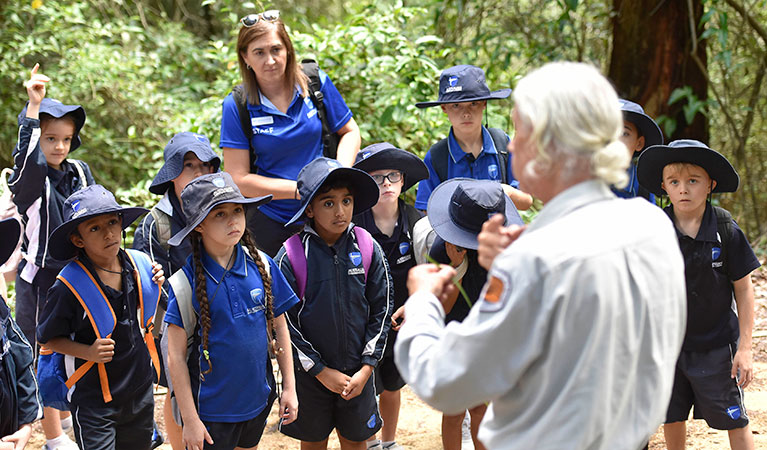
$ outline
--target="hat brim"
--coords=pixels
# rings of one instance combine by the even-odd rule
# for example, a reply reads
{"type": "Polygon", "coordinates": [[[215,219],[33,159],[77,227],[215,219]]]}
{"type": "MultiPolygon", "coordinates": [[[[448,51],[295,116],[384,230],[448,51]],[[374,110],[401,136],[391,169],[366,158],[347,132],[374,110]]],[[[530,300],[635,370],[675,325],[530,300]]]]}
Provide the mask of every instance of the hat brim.
{"type": "MultiPolygon", "coordinates": [[[[218,172],[220,167],[220,159],[217,155],[211,158],[205,159],[208,155],[205,155],[207,149],[199,148],[195,146],[183,152],[180,163],[171,161],[177,158],[170,159],[164,163],[153,180],[149,188],[149,192],[162,196],[173,183],[173,180],[179,176],[183,170],[183,158],[187,152],[192,152],[201,162],[209,162],[213,161],[214,169],[213,173],[218,172]]],[[[206,145],[201,143],[200,145],[206,145]]]]}
{"type": "Polygon", "coordinates": [[[18,219],[11,217],[4,220],[0,221],[0,236],[4,236],[0,243],[0,265],[4,264],[10,257],[16,249],[19,243],[19,239],[21,232],[21,225],[18,219]]]}
{"type": "Polygon", "coordinates": [[[200,224],[216,206],[227,203],[233,203],[246,205],[249,207],[257,207],[272,200],[272,195],[251,198],[229,199],[224,199],[220,201],[212,203],[205,211],[204,213],[199,215],[196,220],[190,223],[184,228],[171,237],[168,241],[169,246],[177,246],[181,244],[186,236],[200,224]]]}
{"type": "Polygon", "coordinates": [[[506,88],[490,92],[490,95],[477,97],[461,99],[460,101],[450,100],[436,100],[438,101],[420,102],[416,103],[415,106],[422,109],[439,105],[443,104],[454,103],[462,103],[475,101],[505,99],[511,95],[512,89],[506,88]]]}
{"type": "Polygon", "coordinates": [[[352,167],[339,167],[328,173],[306,199],[301,198],[301,206],[297,212],[284,226],[288,226],[300,220],[304,215],[306,208],[322,187],[328,182],[336,178],[343,178],[349,180],[351,185],[355,186],[353,215],[359,214],[371,208],[378,202],[379,195],[379,189],[372,177],[362,170],[352,167]]]}
{"type": "Polygon", "coordinates": [[[77,229],[78,225],[92,218],[100,215],[117,213],[122,214],[122,228],[123,230],[132,224],[135,220],[150,211],[142,207],[121,207],[119,208],[107,208],[89,213],[63,223],[54,230],[49,239],[49,253],[55,259],[64,261],[72,258],[77,255],[78,247],[71,242],[70,235],[77,229]]]}
{"type": "Polygon", "coordinates": [[[356,163],[353,167],[369,173],[373,171],[385,169],[392,169],[401,171],[405,176],[402,192],[407,191],[419,181],[429,177],[428,169],[424,162],[417,156],[409,152],[395,148],[381,150],[356,163]]]}
{"type": "MultiPolygon", "coordinates": [[[[461,182],[475,180],[466,178],[453,178],[442,183],[434,189],[428,201],[427,208],[427,215],[434,231],[444,240],[460,247],[471,249],[478,249],[477,233],[462,228],[454,224],[450,217],[449,210],[445,205],[449,205],[453,194],[455,190],[461,182]]],[[[504,226],[517,225],[524,225],[523,221],[511,199],[504,194],[505,206],[505,215],[504,226]]]]}
{"type": "Polygon", "coordinates": [[[717,184],[711,192],[735,192],[739,185],[739,176],[734,168],[724,156],[709,148],[696,146],[674,147],[663,145],[658,145],[646,149],[641,154],[637,163],[637,175],[639,183],[650,192],[659,196],[666,195],[666,191],[661,188],[663,170],[666,165],[677,162],[687,162],[702,167],[717,184]]]}
{"type": "Polygon", "coordinates": [[[663,145],[663,135],[661,130],[654,120],[645,114],[632,111],[622,111],[625,120],[632,123],[637,127],[638,131],[645,139],[644,147],[635,153],[635,155],[640,153],[651,146],[663,145]]]}

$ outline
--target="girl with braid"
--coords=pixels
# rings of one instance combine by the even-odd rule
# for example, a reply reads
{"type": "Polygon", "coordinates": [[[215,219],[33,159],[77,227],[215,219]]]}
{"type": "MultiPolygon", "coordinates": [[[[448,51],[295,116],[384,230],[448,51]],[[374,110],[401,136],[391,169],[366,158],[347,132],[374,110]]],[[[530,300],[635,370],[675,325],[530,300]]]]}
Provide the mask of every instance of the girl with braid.
{"type": "Polygon", "coordinates": [[[283,313],[297,303],[298,299],[272,259],[256,249],[252,237],[246,229],[246,209],[268,202],[272,197],[244,198],[228,173],[205,174],[191,182],[181,192],[181,203],[188,225],[168,240],[169,245],[178,245],[189,235],[193,253],[181,270],[172,277],[167,310],[165,317],[167,324],[169,374],[183,425],[183,443],[187,449],[255,449],[262,435],[271,406],[277,395],[269,354],[275,355],[283,376],[279,405],[282,424],[296,420],[298,403],[296,395],[290,337],[283,313]]]}

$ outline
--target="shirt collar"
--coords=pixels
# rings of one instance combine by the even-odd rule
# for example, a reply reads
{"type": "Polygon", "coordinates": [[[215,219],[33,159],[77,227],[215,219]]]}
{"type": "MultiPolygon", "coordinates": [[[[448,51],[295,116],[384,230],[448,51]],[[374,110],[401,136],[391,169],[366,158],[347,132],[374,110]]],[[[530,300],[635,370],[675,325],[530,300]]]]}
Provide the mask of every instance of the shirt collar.
{"type": "Polygon", "coordinates": [[[532,221],[527,230],[528,232],[537,228],[541,228],[582,207],[600,201],[615,199],[615,196],[604,182],[596,179],[592,179],[577,184],[561,192],[549,201],[534,220],[532,221]]]}
{"type": "MultiPolygon", "coordinates": [[[[717,223],[717,219],[712,206],[708,201],[707,201],[697,236],[693,239],[697,241],[720,242],[717,236],[718,232],[717,223]]],[[[673,210],[673,205],[670,205],[664,209],[675,224],[675,216],[673,210]]],[[[678,236],[686,236],[685,234],[675,227],[678,236]]]]}
{"type": "MultiPolygon", "coordinates": [[[[454,163],[456,163],[461,159],[468,156],[470,154],[462,150],[454,135],[452,127],[451,128],[448,137],[448,149],[454,163]]],[[[480,158],[483,153],[496,154],[497,152],[491,136],[488,130],[483,125],[482,127],[483,148],[480,154],[480,158]]]]}
{"type": "MultiPolygon", "coordinates": [[[[203,267],[209,277],[211,277],[216,284],[220,283],[224,275],[227,271],[215,261],[205,252],[204,247],[201,246],[202,252],[202,259],[203,267]]],[[[245,259],[245,254],[241,245],[235,245],[235,259],[231,269],[227,272],[235,274],[241,277],[247,277],[247,265],[245,259]]]]}
{"type": "MultiPolygon", "coordinates": [[[[274,111],[269,112],[283,115],[287,115],[281,112],[267,97],[262,94],[259,89],[259,97],[262,108],[266,107],[274,111]]],[[[297,83],[294,89],[294,94],[289,109],[293,106],[296,101],[300,99],[302,100],[301,95],[301,88],[297,83]]]]}

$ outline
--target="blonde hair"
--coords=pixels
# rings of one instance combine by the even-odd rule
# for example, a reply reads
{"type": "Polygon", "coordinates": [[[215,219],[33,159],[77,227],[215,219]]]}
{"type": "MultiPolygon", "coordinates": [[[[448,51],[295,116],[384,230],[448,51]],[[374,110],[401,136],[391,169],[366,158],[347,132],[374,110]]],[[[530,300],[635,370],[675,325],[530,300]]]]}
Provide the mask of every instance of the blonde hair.
{"type": "Polygon", "coordinates": [[[584,63],[559,62],[547,64],[524,77],[513,92],[516,112],[523,124],[531,127],[531,138],[538,150],[538,156],[525,168],[540,175],[556,161],[565,167],[565,174],[588,167],[590,174],[608,184],[620,187],[625,186],[628,181],[626,170],[630,162],[630,157],[625,146],[619,139],[623,124],[623,118],[616,93],[606,78],[592,66],[584,63]]]}

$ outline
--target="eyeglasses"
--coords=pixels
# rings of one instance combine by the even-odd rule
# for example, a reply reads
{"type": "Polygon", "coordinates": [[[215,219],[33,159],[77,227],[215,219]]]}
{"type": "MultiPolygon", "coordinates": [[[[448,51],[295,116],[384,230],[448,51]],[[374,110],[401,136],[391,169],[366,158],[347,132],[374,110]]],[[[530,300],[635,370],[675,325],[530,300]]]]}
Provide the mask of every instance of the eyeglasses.
{"type": "Polygon", "coordinates": [[[240,23],[245,27],[251,27],[255,25],[262,20],[269,22],[274,22],[280,18],[280,10],[269,10],[261,13],[255,14],[250,14],[240,19],[240,23]]]}
{"type": "Polygon", "coordinates": [[[402,173],[398,171],[394,171],[384,175],[372,175],[372,177],[377,184],[381,186],[384,182],[384,179],[388,179],[390,183],[396,183],[402,180],[402,173]]]}

